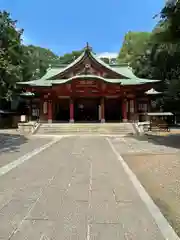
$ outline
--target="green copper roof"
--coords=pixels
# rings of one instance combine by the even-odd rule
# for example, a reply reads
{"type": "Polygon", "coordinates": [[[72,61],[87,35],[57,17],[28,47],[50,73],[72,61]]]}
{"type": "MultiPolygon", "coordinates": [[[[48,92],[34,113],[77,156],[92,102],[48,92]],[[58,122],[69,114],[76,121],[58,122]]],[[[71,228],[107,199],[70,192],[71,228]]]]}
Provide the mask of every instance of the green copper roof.
{"type": "Polygon", "coordinates": [[[108,83],[114,83],[124,85],[137,85],[158,82],[158,80],[152,80],[137,78],[134,74],[132,70],[127,64],[117,65],[109,65],[105,63],[94,55],[88,45],[87,46],[82,54],[74,61],[70,64],[48,69],[46,74],[40,79],[32,81],[26,82],[21,82],[17,84],[21,85],[28,86],[50,87],[55,84],[62,84],[73,80],[74,79],[87,79],[92,78],[97,80],[101,80],[108,83]],[[87,56],[97,63],[115,73],[116,73],[117,78],[111,79],[102,77],[95,75],[77,75],[67,79],[59,79],[58,75],[63,73],[72,67],[82,62],[87,56]]]}
{"type": "Polygon", "coordinates": [[[26,86],[30,86],[45,87],[51,87],[52,86],[51,81],[52,80],[47,80],[40,78],[42,79],[34,80],[35,81],[20,82],[16,83],[19,85],[26,86]]]}
{"type": "MultiPolygon", "coordinates": [[[[53,75],[54,77],[54,78],[58,75],[64,72],[73,67],[83,60],[87,56],[89,57],[99,64],[103,66],[107,69],[119,75],[119,77],[123,76],[125,78],[129,78],[130,74],[132,78],[132,76],[133,74],[131,69],[127,66],[125,67],[124,65],[120,66],[116,66],[114,67],[111,65],[107,64],[103,61],[101,59],[97,58],[95,54],[92,53],[92,51],[86,48],[79,57],[70,64],[66,66],[62,66],[58,68],[57,67],[55,68],[49,69],[45,75],[44,74],[43,78],[48,79],[50,79],[53,75]]],[[[134,75],[133,77],[135,77],[134,75]]]]}
{"type": "Polygon", "coordinates": [[[160,80],[152,80],[137,78],[130,78],[128,79],[120,79],[121,83],[121,85],[127,86],[130,85],[141,85],[145,84],[154,83],[160,82],[160,80]]]}
{"type": "Polygon", "coordinates": [[[71,81],[77,79],[93,79],[100,80],[110,83],[118,83],[122,82],[120,80],[122,79],[110,79],[104,78],[100,76],[94,75],[78,75],[67,79],[62,79],[52,80],[52,85],[55,84],[60,84],[71,81]]]}
{"type": "Polygon", "coordinates": [[[149,80],[137,78],[123,79],[109,79],[94,75],[77,75],[79,76],[74,76],[70,78],[66,79],[47,79],[49,80],[42,79],[26,82],[19,82],[20,85],[34,86],[45,87],[50,87],[57,84],[57,85],[66,83],[71,81],[75,79],[96,79],[97,81],[100,80],[104,81],[108,83],[114,83],[122,85],[137,85],[151,83],[159,82],[159,80],[149,80]]]}
{"type": "Polygon", "coordinates": [[[120,74],[125,76],[129,78],[137,78],[134,74],[132,70],[129,66],[111,66],[111,68],[120,74]]]}
{"type": "Polygon", "coordinates": [[[52,68],[48,69],[46,73],[41,79],[48,79],[58,74],[63,70],[61,69],[65,69],[63,68],[52,68]]]}
{"type": "Polygon", "coordinates": [[[128,76],[124,75],[117,70],[117,69],[112,67],[108,64],[107,64],[102,60],[96,57],[96,55],[95,55],[91,52],[88,53],[90,54],[92,58],[94,58],[96,62],[97,62],[101,65],[110,70],[111,70],[111,71],[124,76],[126,78],[127,77],[128,79],[128,76]]]}

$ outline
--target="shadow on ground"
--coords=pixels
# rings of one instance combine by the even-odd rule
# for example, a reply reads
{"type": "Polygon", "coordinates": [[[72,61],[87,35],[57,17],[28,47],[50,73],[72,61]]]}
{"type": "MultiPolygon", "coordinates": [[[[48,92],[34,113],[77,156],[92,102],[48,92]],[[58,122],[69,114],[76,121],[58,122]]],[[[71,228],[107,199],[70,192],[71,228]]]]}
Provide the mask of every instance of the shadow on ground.
{"type": "Polygon", "coordinates": [[[0,133],[0,156],[3,153],[7,153],[11,151],[16,151],[18,152],[21,145],[26,143],[29,140],[26,137],[19,134],[0,133]]]}
{"type": "Polygon", "coordinates": [[[152,135],[150,134],[142,136],[135,135],[133,136],[129,136],[126,138],[134,138],[140,141],[147,141],[156,145],[161,145],[173,148],[180,149],[180,134],[174,134],[169,133],[169,134],[164,136],[158,135],[152,135]]]}

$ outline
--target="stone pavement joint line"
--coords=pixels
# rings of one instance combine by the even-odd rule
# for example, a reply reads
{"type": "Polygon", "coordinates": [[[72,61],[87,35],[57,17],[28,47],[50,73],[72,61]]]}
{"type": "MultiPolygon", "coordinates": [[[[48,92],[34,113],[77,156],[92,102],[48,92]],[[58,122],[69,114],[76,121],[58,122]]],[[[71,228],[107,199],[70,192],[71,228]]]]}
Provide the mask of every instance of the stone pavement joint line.
{"type": "Polygon", "coordinates": [[[45,187],[45,188],[41,188],[39,197],[38,197],[27,213],[26,215],[21,221],[18,226],[11,234],[9,238],[9,240],[15,235],[23,224],[26,219],[26,218],[32,210],[37,203],[41,197],[43,193],[43,190],[48,187],[54,179],[55,177],[55,175],[52,175],[54,176],[50,179],[45,187]]]}
{"type": "MultiPolygon", "coordinates": [[[[46,188],[47,189],[49,187],[54,180],[55,178],[59,173],[59,168],[56,173],[51,177],[45,187],[41,188],[39,196],[29,210],[22,220],[19,224],[17,228],[14,230],[9,238],[9,240],[18,232],[23,224],[26,220],[30,220],[33,221],[33,219],[32,218],[28,218],[28,217],[33,209],[39,201],[43,194],[46,188]]],[[[68,187],[67,187],[65,192],[69,192],[68,191],[71,186],[72,180],[73,182],[73,177],[72,177],[69,182],[68,187]]],[[[40,239],[44,240],[48,240],[49,238],[43,234],[42,235],[40,239]]],[[[50,144],[51,142],[51,145],[47,147],[53,146],[52,145],[58,141],[56,138],[56,141],[54,140],[49,143],[50,144]]],[[[48,219],[42,219],[44,218],[40,219],[38,220],[40,221],[45,221],[43,220],[47,221],[46,220],[48,221],[48,219]]],[[[73,174],[76,170],[76,167],[73,171],[73,174]]],[[[39,219],[34,219],[34,221],[39,221],[37,220],[39,219]]]]}
{"type": "MultiPolygon", "coordinates": [[[[89,205],[88,206],[90,210],[91,207],[91,202],[92,188],[92,159],[90,162],[89,178],[89,205]]],[[[90,224],[88,221],[87,226],[87,240],[90,240],[90,224]]]]}
{"type": "Polygon", "coordinates": [[[175,232],[166,219],[163,215],[160,210],[157,206],[153,201],[139,181],[136,176],[131,170],[120,154],[118,152],[114,146],[109,138],[106,138],[112,150],[116,156],[118,160],[121,164],[124,170],[127,174],[133,185],[138,193],[140,197],[147,207],[150,213],[153,217],[155,221],[161,232],[166,240],[178,240],[180,239],[175,232]]]}
{"type": "Polygon", "coordinates": [[[0,177],[7,173],[13,169],[20,165],[26,161],[30,159],[34,156],[38,154],[46,149],[50,147],[54,144],[58,142],[60,139],[61,138],[56,138],[54,139],[50,142],[36,149],[31,152],[28,153],[14,161],[0,168],[0,177]]]}

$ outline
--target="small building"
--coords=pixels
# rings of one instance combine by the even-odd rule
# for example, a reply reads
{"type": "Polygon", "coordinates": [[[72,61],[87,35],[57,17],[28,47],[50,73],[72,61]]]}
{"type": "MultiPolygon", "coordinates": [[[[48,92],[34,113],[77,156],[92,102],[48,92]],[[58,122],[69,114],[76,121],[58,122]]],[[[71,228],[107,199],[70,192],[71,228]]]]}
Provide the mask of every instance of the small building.
{"type": "Polygon", "coordinates": [[[88,44],[87,44],[82,54],[70,64],[48,69],[47,73],[40,79],[26,82],[20,82],[18,85],[28,92],[32,92],[34,96],[32,100],[31,112],[39,112],[39,120],[46,122],[97,122],[116,122],[139,121],[139,115],[150,111],[150,96],[146,94],[148,90],[155,87],[159,81],[157,80],[144,79],[136,77],[130,67],[126,64],[118,65],[105,63],[94,54],[88,44]]]}

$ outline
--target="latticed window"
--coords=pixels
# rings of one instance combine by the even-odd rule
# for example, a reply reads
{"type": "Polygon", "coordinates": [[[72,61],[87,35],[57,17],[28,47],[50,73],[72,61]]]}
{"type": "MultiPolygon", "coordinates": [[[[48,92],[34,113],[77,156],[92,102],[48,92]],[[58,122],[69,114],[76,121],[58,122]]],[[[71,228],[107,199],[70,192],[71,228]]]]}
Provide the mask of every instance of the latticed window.
{"type": "Polygon", "coordinates": [[[139,103],[138,106],[138,111],[143,112],[147,112],[148,111],[148,107],[147,103],[139,103]]]}

